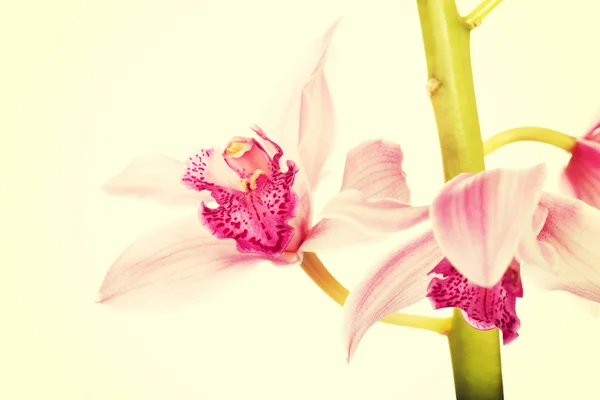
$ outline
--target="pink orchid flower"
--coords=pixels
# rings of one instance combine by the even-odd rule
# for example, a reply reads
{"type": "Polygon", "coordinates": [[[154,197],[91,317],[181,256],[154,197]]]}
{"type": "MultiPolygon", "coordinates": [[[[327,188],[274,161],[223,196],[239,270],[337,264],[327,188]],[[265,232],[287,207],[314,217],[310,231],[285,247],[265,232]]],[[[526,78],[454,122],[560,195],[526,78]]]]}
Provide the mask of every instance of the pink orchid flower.
{"type": "MultiPolygon", "coordinates": [[[[600,212],[578,200],[542,192],[546,173],[543,164],[524,170],[499,169],[459,175],[445,185],[429,207],[412,207],[390,199],[385,200],[385,207],[381,207],[381,200],[369,200],[356,191],[342,191],[328,203],[323,213],[330,218],[352,218],[354,222],[373,232],[388,233],[414,225],[419,221],[412,216],[419,210],[428,214],[430,226],[425,232],[401,246],[372,269],[350,294],[344,308],[344,328],[348,359],[352,356],[364,334],[377,320],[428,297],[434,308],[456,307],[462,310],[466,320],[475,328],[485,330],[497,327],[502,331],[505,345],[515,339],[520,325],[516,312],[516,299],[523,296],[521,273],[544,288],[565,290],[590,301],[600,302],[600,247],[596,243],[600,235],[600,212]],[[378,215],[377,219],[366,217],[371,211],[378,215]],[[407,206],[416,210],[412,214],[406,211],[407,206]]],[[[406,187],[405,178],[399,174],[396,186],[406,187]]]]}
{"type": "Polygon", "coordinates": [[[598,122],[582,137],[577,139],[575,146],[572,150],[570,160],[563,172],[561,182],[563,190],[573,196],[583,201],[592,206],[600,209],[600,122],[598,122]]]}
{"type": "MultiPolygon", "coordinates": [[[[377,239],[379,235],[370,235],[357,225],[342,219],[323,219],[313,226],[311,219],[311,195],[319,180],[322,168],[332,147],[335,128],[332,101],[324,72],[324,64],[336,23],[323,38],[315,66],[300,88],[298,109],[294,112],[296,129],[279,133],[282,140],[287,143],[286,151],[257,126],[252,128],[256,137],[233,137],[221,152],[211,149],[199,151],[185,163],[163,156],[141,157],[105,185],[105,190],[112,194],[153,198],[166,204],[185,204],[199,207],[198,213],[174,222],[138,239],[121,254],[108,271],[100,289],[99,302],[131,307],[163,305],[189,300],[198,290],[199,285],[227,270],[255,265],[265,260],[279,266],[298,264],[304,252],[329,250],[377,239]],[[284,158],[287,168],[283,170],[280,163],[284,158]]],[[[408,201],[409,193],[405,188],[392,185],[401,175],[402,152],[399,147],[375,140],[363,143],[348,152],[341,190],[355,190],[367,198],[389,197],[408,201]]]]}

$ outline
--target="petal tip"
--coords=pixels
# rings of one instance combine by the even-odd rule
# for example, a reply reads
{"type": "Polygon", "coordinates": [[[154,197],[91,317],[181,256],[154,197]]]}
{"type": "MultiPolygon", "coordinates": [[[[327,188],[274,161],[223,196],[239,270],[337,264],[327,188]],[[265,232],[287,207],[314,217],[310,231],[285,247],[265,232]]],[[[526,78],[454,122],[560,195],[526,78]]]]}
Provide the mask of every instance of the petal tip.
{"type": "Polygon", "coordinates": [[[100,187],[101,191],[102,191],[107,194],[112,195],[117,195],[121,194],[122,191],[123,193],[123,187],[118,184],[118,177],[120,176],[116,176],[103,183],[100,187]]]}
{"type": "Polygon", "coordinates": [[[96,304],[100,305],[105,306],[109,304],[112,297],[113,296],[97,296],[94,302],[96,304]]]}
{"type": "Polygon", "coordinates": [[[358,342],[360,339],[356,334],[348,336],[346,342],[347,343],[346,348],[346,364],[349,365],[353,359],[355,352],[357,348],[358,342]]]}
{"type": "Polygon", "coordinates": [[[333,36],[339,24],[343,18],[343,16],[339,16],[332,24],[324,36],[324,47],[327,47],[333,36]]]}
{"type": "Polygon", "coordinates": [[[114,300],[119,297],[119,293],[109,289],[106,278],[105,277],[105,281],[104,281],[96,294],[94,302],[97,304],[106,305],[110,304],[114,300]]]}

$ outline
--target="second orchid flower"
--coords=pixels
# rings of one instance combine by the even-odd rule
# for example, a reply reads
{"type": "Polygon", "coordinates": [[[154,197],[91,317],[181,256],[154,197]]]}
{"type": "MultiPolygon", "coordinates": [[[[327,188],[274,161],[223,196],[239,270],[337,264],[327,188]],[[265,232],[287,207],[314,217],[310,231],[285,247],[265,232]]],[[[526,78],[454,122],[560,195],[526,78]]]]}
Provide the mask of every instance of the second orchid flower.
{"type": "MultiPolygon", "coordinates": [[[[345,305],[344,326],[348,357],[352,356],[359,342],[370,326],[388,314],[400,310],[428,297],[434,308],[456,307],[462,310],[466,320],[477,329],[499,328],[503,332],[504,344],[514,340],[520,325],[516,310],[516,299],[523,296],[522,272],[537,284],[549,289],[565,290],[587,300],[600,302],[600,250],[594,239],[600,236],[600,212],[578,200],[543,192],[542,187],[545,180],[545,169],[542,164],[525,170],[496,169],[474,174],[462,174],[447,183],[427,209],[429,213],[430,230],[401,246],[386,258],[382,259],[351,293],[345,305]]],[[[362,197],[356,192],[346,191],[334,198],[325,209],[325,215],[336,217],[339,208],[369,209],[377,207],[376,203],[362,197]]],[[[380,219],[386,224],[368,225],[371,230],[392,231],[403,223],[401,214],[387,212],[387,217],[380,219]]],[[[368,224],[368,220],[356,218],[355,223],[368,224]]],[[[397,185],[405,185],[404,179],[398,179],[397,185]]]]}

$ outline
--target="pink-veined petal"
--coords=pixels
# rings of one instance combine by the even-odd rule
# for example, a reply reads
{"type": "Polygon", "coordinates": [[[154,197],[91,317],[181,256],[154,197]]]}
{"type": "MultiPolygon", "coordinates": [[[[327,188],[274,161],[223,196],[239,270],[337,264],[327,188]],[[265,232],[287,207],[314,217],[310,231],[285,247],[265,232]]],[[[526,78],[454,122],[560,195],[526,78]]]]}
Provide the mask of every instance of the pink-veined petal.
{"type": "Polygon", "coordinates": [[[541,164],[531,168],[522,170],[504,169],[489,170],[476,174],[462,174],[446,184],[434,201],[431,207],[431,216],[433,231],[438,242],[447,258],[457,270],[471,281],[481,286],[492,287],[501,279],[515,254],[522,239],[531,229],[532,218],[537,207],[546,175],[545,165],[541,164]]]}
{"type": "Polygon", "coordinates": [[[429,213],[429,206],[413,207],[393,199],[380,198],[370,199],[365,198],[362,193],[356,190],[347,190],[341,192],[330,200],[326,205],[320,214],[327,218],[333,218],[346,219],[352,221],[360,226],[365,230],[370,232],[389,233],[394,233],[414,226],[428,219],[429,213]]]}
{"type": "Polygon", "coordinates": [[[538,206],[535,211],[532,220],[532,232],[537,236],[544,226],[548,215],[548,210],[543,206],[538,204],[538,206]]]}
{"type": "Polygon", "coordinates": [[[344,342],[349,360],[352,357],[361,339],[370,327],[385,316],[409,306],[425,298],[430,278],[428,274],[444,257],[435,240],[430,230],[400,248],[369,272],[366,276],[350,293],[344,305],[344,342]]]}
{"type": "Polygon", "coordinates": [[[352,189],[360,191],[365,198],[391,198],[410,205],[410,191],[406,181],[406,175],[402,168],[403,153],[399,145],[383,140],[370,140],[362,143],[349,151],[347,155],[341,191],[352,189]]]}
{"type": "Polygon", "coordinates": [[[466,321],[475,328],[481,330],[487,330],[497,327],[503,332],[503,344],[508,344],[518,336],[517,332],[520,326],[520,321],[516,313],[516,297],[523,297],[523,290],[519,272],[519,264],[514,259],[499,283],[490,288],[484,288],[469,281],[452,266],[447,259],[443,259],[431,272],[442,275],[442,278],[434,277],[431,281],[428,288],[428,296],[435,310],[436,309],[451,307],[456,307],[462,310],[466,321]]]}
{"type": "Polygon", "coordinates": [[[573,149],[569,163],[563,172],[561,183],[562,188],[566,193],[579,199],[596,208],[600,208],[600,143],[589,140],[579,140],[573,149]]]}
{"type": "Polygon", "coordinates": [[[238,253],[232,241],[223,241],[211,236],[195,217],[178,220],[139,238],[122,253],[109,269],[99,290],[98,302],[126,308],[159,308],[165,305],[172,306],[193,300],[206,281],[216,276],[218,272],[237,267],[247,266],[260,262],[261,258],[255,255],[238,253]]]}
{"type": "Polygon", "coordinates": [[[198,206],[203,201],[210,199],[209,192],[201,193],[190,189],[181,183],[181,179],[186,170],[186,164],[164,155],[154,154],[139,157],[133,160],[122,172],[105,183],[102,188],[107,194],[143,198],[149,198],[165,204],[176,205],[191,205],[198,206]]]}
{"type": "Polygon", "coordinates": [[[321,171],[332,148],[335,137],[335,122],[334,107],[325,74],[324,67],[332,37],[340,20],[337,20],[324,35],[322,42],[322,54],[310,77],[303,87],[300,102],[299,136],[298,149],[301,162],[312,188],[315,187],[320,177],[321,171]]]}
{"type": "Polygon", "coordinates": [[[600,246],[598,242],[600,238],[600,211],[578,200],[548,193],[544,193],[541,204],[548,209],[548,215],[543,230],[538,234],[538,239],[550,245],[556,252],[559,260],[555,270],[543,270],[545,279],[544,285],[550,289],[564,290],[591,301],[600,302],[600,246]]]}
{"type": "Polygon", "coordinates": [[[292,72],[292,82],[284,82],[272,95],[273,100],[269,104],[264,116],[260,120],[260,124],[270,135],[300,167],[300,174],[304,174],[303,164],[298,152],[300,124],[300,108],[304,87],[314,74],[319,63],[324,60],[323,56],[327,53],[330,39],[341,18],[333,23],[327,30],[325,34],[314,41],[302,56],[292,72]]]}
{"type": "Polygon", "coordinates": [[[299,251],[304,252],[308,251],[313,252],[322,252],[342,249],[354,245],[362,245],[379,241],[384,239],[388,236],[372,232],[367,232],[362,229],[356,224],[350,221],[341,219],[330,219],[324,218],[311,228],[306,238],[300,247],[299,251]]]}

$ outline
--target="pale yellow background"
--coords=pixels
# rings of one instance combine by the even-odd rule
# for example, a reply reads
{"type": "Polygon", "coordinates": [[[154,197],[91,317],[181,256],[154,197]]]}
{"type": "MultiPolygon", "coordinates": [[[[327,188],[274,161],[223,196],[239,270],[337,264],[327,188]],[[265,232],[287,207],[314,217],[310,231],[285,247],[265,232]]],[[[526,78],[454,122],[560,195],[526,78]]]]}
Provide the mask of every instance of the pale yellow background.
{"type": "MultiPolygon", "coordinates": [[[[248,133],[246,126],[267,118],[269,105],[278,100],[292,81],[299,58],[336,17],[345,16],[334,41],[328,72],[340,122],[340,136],[330,167],[334,173],[319,195],[318,206],[336,190],[345,150],[366,138],[383,137],[401,142],[406,154],[405,165],[415,204],[427,204],[442,182],[434,122],[424,87],[426,76],[415,2],[411,0],[339,1],[326,0],[94,1],[57,0],[0,2],[0,128],[2,132],[2,224],[0,288],[0,399],[128,400],[333,399],[453,399],[451,372],[445,339],[432,334],[378,324],[368,333],[349,367],[340,340],[340,308],[328,299],[297,269],[276,269],[267,265],[222,284],[191,306],[168,313],[140,315],[120,313],[94,304],[95,291],[112,260],[140,233],[194,210],[170,209],[148,202],[108,198],[98,187],[136,155],[158,151],[182,158],[204,145],[248,133]]],[[[558,129],[574,135],[581,135],[599,109],[598,46],[597,1],[506,0],[473,35],[473,62],[483,136],[511,127],[532,124],[558,129]]],[[[503,350],[506,399],[598,399],[599,322],[587,316],[567,295],[539,293],[526,282],[525,298],[518,303],[522,337],[503,350]]],[[[544,145],[520,144],[505,148],[488,158],[488,167],[531,165],[538,162],[549,162],[548,190],[556,189],[554,178],[568,156],[544,145]]],[[[381,246],[349,249],[345,254],[323,254],[323,258],[341,280],[352,287],[373,260],[403,238],[395,238],[381,246]]],[[[460,1],[462,11],[468,11],[476,1],[460,1]]],[[[414,309],[428,313],[429,305],[425,302],[414,309]]]]}

